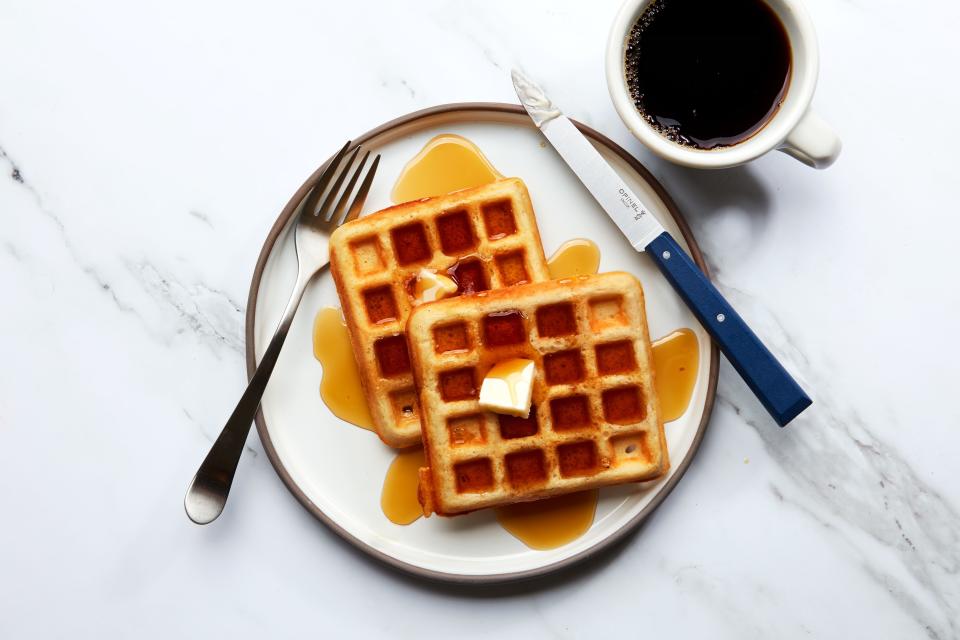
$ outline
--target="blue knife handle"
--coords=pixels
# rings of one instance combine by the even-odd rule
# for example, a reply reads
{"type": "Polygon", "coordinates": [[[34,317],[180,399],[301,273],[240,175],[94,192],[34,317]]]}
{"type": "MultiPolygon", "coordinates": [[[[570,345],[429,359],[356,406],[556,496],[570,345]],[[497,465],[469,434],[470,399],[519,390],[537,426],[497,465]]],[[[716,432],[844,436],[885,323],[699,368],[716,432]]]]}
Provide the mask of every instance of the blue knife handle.
{"type": "Polygon", "coordinates": [[[668,233],[664,232],[651,242],[646,249],[670,283],[682,297],[763,405],[782,428],[813,402],[686,253],[668,233]]]}

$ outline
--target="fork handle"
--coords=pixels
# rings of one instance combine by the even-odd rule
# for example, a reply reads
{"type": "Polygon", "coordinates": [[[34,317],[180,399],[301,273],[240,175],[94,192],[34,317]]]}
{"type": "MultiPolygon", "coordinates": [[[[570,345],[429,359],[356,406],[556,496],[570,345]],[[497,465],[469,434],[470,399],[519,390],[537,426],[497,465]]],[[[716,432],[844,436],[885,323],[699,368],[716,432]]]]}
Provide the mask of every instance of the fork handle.
{"type": "Polygon", "coordinates": [[[294,317],[307,285],[316,272],[304,277],[303,272],[298,272],[297,282],[273,336],[242,396],[217,439],[199,468],[188,489],[184,503],[188,516],[198,524],[207,524],[219,516],[224,506],[251,426],[270,377],[277,361],[294,317]]]}

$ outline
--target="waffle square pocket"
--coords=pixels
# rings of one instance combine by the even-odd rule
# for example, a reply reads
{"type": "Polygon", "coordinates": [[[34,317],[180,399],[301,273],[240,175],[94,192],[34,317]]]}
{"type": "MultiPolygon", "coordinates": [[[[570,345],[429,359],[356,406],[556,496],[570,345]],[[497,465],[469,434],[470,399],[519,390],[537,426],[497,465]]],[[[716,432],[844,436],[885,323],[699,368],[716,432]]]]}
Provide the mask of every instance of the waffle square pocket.
{"type": "Polygon", "coordinates": [[[428,466],[420,470],[420,498],[426,514],[452,515],[488,507],[533,500],[603,486],[656,479],[669,469],[669,456],[653,380],[652,357],[641,284],[632,276],[625,273],[606,274],[527,284],[450,301],[444,300],[412,310],[407,327],[410,362],[418,383],[424,446],[428,466]],[[532,407],[527,418],[484,411],[478,403],[477,392],[487,372],[498,363],[516,357],[535,362],[532,407]],[[457,349],[448,348],[447,335],[456,327],[457,349]]]}
{"type": "MultiPolygon", "coordinates": [[[[413,308],[425,301],[417,286],[425,271],[445,277],[456,283],[456,296],[549,279],[549,275],[530,198],[522,180],[512,178],[438,197],[394,206],[345,224],[333,233],[330,240],[331,270],[338,292],[365,394],[377,433],[386,444],[400,448],[420,443],[420,421],[408,402],[399,405],[396,398],[416,395],[405,333],[406,322],[413,308]]],[[[473,348],[467,335],[454,326],[436,328],[436,339],[449,350],[456,353],[473,348]]],[[[462,374],[447,381],[469,395],[469,375],[462,374]]]]}

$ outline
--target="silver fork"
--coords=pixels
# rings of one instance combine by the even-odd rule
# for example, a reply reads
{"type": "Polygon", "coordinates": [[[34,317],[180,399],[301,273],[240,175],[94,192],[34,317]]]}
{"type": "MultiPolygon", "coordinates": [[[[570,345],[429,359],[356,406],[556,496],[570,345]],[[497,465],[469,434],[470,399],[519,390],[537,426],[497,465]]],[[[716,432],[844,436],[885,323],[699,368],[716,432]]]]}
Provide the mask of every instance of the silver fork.
{"type": "Polygon", "coordinates": [[[312,279],[329,264],[329,235],[340,225],[358,217],[368,193],[380,160],[379,154],[375,157],[348,209],[347,204],[369,156],[367,150],[351,174],[351,170],[361,149],[358,145],[350,152],[349,140],[326,167],[302,201],[295,228],[295,241],[298,264],[297,280],[277,329],[243,395],[190,484],[183,503],[188,516],[196,524],[206,524],[216,519],[224,508],[249,430],[305,289],[312,279]],[[334,202],[348,174],[350,178],[339,199],[334,202]],[[320,198],[326,195],[319,207],[320,198]]]}

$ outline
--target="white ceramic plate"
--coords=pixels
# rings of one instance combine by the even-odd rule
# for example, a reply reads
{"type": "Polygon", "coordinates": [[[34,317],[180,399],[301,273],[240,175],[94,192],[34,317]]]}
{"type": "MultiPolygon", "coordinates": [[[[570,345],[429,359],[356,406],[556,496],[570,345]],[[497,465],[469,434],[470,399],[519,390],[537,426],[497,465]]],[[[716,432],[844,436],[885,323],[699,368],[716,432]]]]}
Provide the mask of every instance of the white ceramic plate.
{"type": "MultiPolygon", "coordinates": [[[[668,475],[657,482],[602,489],[593,527],[580,538],[558,549],[533,551],[500,527],[489,510],[454,518],[430,517],[404,527],[391,523],[380,510],[380,494],[385,474],[395,454],[374,435],[335,418],[318,396],[322,369],[312,355],[311,334],[313,317],[321,307],[339,305],[332,279],[326,271],[308,288],[265,395],[257,425],[266,450],[281,478],[306,508],[358,548],[394,566],[422,576],[464,582],[492,582],[533,577],[567,566],[604,549],[641,522],[669,493],[693,458],[708,420],[716,384],[718,354],[705,332],[648,257],[636,254],[577,179],[535,129],[519,106],[496,104],[461,104],[434,108],[397,119],[355,140],[383,157],[364,211],[371,212],[391,204],[389,194],[402,167],[437,133],[459,133],[476,143],[501,174],[521,177],[529,187],[547,256],[566,240],[581,237],[593,239],[602,249],[600,271],[623,270],[635,274],[644,285],[651,337],[657,338],[683,326],[695,330],[700,344],[700,368],[692,400],[683,417],[665,425],[672,467],[668,475]]],[[[247,356],[249,376],[270,340],[295,279],[296,261],[293,240],[288,228],[291,215],[306,187],[293,196],[266,240],[254,275],[247,312],[247,356]]],[[[649,173],[621,148],[583,126],[597,148],[703,268],[698,248],[675,206],[649,173]]]]}

